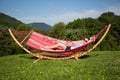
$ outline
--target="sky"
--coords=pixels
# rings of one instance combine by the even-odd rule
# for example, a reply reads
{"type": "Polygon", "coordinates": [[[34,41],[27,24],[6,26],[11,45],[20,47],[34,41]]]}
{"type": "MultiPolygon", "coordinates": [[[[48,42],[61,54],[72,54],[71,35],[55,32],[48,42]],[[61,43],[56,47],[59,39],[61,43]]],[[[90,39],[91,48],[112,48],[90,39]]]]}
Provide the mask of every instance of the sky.
{"type": "Polygon", "coordinates": [[[26,24],[34,22],[43,22],[48,24],[52,26],[57,23],[60,22],[64,22],[66,24],[71,21],[74,21],[76,19],[81,18],[79,19],[86,18],[90,17],[95,18],[99,17],[102,13],[110,11],[110,12],[114,12],[116,15],[120,15],[120,0],[0,0],[0,12],[4,13],[21,21],[26,24]]]}

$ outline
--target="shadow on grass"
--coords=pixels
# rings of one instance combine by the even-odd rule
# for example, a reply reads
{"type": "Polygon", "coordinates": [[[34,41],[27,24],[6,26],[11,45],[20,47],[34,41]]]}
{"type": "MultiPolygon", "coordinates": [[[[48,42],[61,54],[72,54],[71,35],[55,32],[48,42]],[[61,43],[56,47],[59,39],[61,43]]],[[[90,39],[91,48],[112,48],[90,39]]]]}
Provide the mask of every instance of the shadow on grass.
{"type": "MultiPolygon", "coordinates": [[[[96,54],[92,55],[85,55],[78,58],[80,59],[84,59],[94,57],[98,56],[100,54],[96,54]]],[[[32,56],[26,56],[24,55],[19,57],[29,59],[34,59],[34,60],[39,58],[32,56]]],[[[59,58],[61,57],[57,57],[55,58],[59,58]]],[[[45,60],[47,59],[42,59],[45,60]]]]}
{"type": "Polygon", "coordinates": [[[90,57],[90,55],[86,55],[79,57],[79,59],[85,59],[90,57]]]}
{"type": "Polygon", "coordinates": [[[85,55],[78,58],[80,59],[84,59],[94,57],[98,56],[98,54],[94,54],[96,55],[85,55]]]}
{"type": "Polygon", "coordinates": [[[23,58],[32,59],[39,59],[33,56],[23,56],[25,55],[19,57],[23,58]]]}

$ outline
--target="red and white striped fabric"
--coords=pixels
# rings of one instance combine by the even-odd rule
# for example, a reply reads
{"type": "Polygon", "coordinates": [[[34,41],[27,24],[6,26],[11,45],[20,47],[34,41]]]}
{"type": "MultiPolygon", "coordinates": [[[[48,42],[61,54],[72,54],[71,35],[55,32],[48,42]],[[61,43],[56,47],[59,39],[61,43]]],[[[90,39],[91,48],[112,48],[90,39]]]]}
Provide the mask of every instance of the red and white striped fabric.
{"type": "MultiPolygon", "coordinates": [[[[65,40],[61,40],[47,36],[46,36],[42,34],[36,33],[38,32],[33,32],[26,43],[27,45],[35,49],[40,50],[42,49],[40,48],[46,46],[51,46],[56,44],[60,42],[65,43],[69,42],[65,40]]],[[[47,49],[47,48],[42,50],[43,51],[53,53],[60,54],[58,53],[65,55],[69,55],[78,51],[82,50],[88,46],[97,39],[97,38],[101,33],[107,29],[107,27],[104,27],[102,30],[92,37],[91,38],[87,43],[83,44],[83,45],[71,50],[66,51],[64,50],[57,49],[55,50],[51,49],[47,49]]],[[[70,41],[73,42],[75,41],[70,41]]],[[[79,41],[81,41],[80,39],[79,41]]]]}

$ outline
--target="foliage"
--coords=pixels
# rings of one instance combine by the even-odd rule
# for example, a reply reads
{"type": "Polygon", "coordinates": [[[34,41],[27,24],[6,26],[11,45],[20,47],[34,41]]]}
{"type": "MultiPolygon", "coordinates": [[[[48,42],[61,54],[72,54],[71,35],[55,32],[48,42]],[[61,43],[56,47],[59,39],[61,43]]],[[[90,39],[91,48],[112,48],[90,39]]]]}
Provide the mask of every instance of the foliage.
{"type": "MultiPolygon", "coordinates": [[[[8,28],[20,30],[29,30],[33,29],[33,30],[37,31],[37,30],[30,27],[28,26],[30,25],[27,25],[21,22],[14,18],[9,16],[2,13],[0,13],[0,56],[9,55],[20,53],[26,53],[20,48],[19,47],[15,42],[14,42],[10,36],[9,31],[8,33],[8,28]]],[[[20,37],[19,35],[18,37],[20,37]]]]}
{"type": "Polygon", "coordinates": [[[20,21],[19,21],[16,19],[5,14],[1,13],[0,14],[0,24],[1,24],[8,27],[16,28],[19,24],[24,24],[20,21]]]}
{"type": "Polygon", "coordinates": [[[48,35],[53,37],[58,38],[58,37],[61,38],[62,36],[63,31],[65,27],[65,24],[62,22],[60,22],[56,24],[47,32],[48,35]]]}
{"type": "MultiPolygon", "coordinates": [[[[64,25],[64,26],[59,24],[59,23],[56,25],[51,28],[53,29],[50,29],[48,35],[54,37],[67,40],[79,40],[83,38],[92,36],[94,35],[99,31],[105,26],[109,24],[111,24],[112,25],[110,30],[107,36],[100,45],[101,46],[98,46],[96,50],[120,50],[120,45],[117,44],[120,44],[120,36],[119,38],[120,32],[120,16],[115,15],[113,12],[107,12],[105,13],[104,13],[99,17],[97,19],[89,18],[79,19],[79,18],[73,21],[68,23],[69,24],[64,25]]],[[[62,24],[64,24],[63,22],[62,24]]]]}
{"type": "Polygon", "coordinates": [[[73,59],[67,60],[42,60],[36,63],[37,64],[32,63],[32,62],[37,59],[28,54],[22,54],[9,56],[5,56],[0,58],[0,80],[120,80],[120,51],[94,51],[96,52],[91,52],[93,53],[82,57],[77,61],[73,59]]]}
{"type": "Polygon", "coordinates": [[[64,37],[61,39],[70,40],[75,40],[84,39],[87,32],[86,29],[81,29],[83,30],[79,29],[66,29],[64,32],[64,37]],[[82,35],[81,36],[81,34],[82,34],[82,35]]]}
{"type": "Polygon", "coordinates": [[[18,24],[17,30],[18,30],[21,31],[19,30],[24,31],[31,30],[31,27],[29,25],[25,24],[20,24],[19,26],[18,24]]]}
{"type": "Polygon", "coordinates": [[[23,50],[18,47],[13,41],[10,36],[8,32],[8,28],[5,26],[0,25],[0,56],[8,55],[13,54],[19,53],[23,53],[23,50]]]}

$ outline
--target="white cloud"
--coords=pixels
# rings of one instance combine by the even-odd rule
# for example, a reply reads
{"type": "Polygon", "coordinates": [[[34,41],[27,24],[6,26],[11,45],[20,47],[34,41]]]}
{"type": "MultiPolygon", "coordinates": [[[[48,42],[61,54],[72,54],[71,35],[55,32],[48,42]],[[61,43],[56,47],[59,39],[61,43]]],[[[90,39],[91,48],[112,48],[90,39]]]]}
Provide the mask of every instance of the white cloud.
{"type": "Polygon", "coordinates": [[[89,11],[79,12],[68,12],[61,14],[52,16],[46,17],[35,16],[31,17],[20,18],[18,19],[26,23],[37,22],[44,22],[48,24],[53,25],[59,22],[62,22],[67,23],[74,20],[75,19],[79,18],[92,17],[94,18],[98,16],[99,12],[95,10],[87,10],[89,11]]]}
{"type": "Polygon", "coordinates": [[[92,10],[86,10],[83,12],[70,11],[69,13],[69,11],[65,13],[61,14],[57,14],[56,16],[55,13],[53,17],[53,15],[51,16],[46,17],[36,16],[31,17],[33,16],[30,17],[20,18],[17,18],[23,22],[27,23],[36,22],[42,22],[46,23],[50,25],[53,25],[59,22],[62,22],[67,23],[74,20],[74,19],[81,18],[85,18],[89,17],[96,18],[102,14],[102,13],[106,12],[111,11],[118,15],[120,15],[120,5],[119,4],[117,5],[108,7],[106,10],[101,10],[103,9],[99,10],[90,9],[92,10]]]}
{"type": "Polygon", "coordinates": [[[116,15],[120,15],[120,3],[115,4],[117,5],[111,6],[107,9],[109,10],[107,11],[111,11],[115,13],[116,15]]]}

